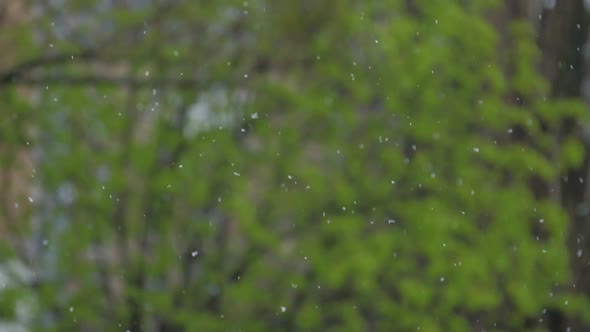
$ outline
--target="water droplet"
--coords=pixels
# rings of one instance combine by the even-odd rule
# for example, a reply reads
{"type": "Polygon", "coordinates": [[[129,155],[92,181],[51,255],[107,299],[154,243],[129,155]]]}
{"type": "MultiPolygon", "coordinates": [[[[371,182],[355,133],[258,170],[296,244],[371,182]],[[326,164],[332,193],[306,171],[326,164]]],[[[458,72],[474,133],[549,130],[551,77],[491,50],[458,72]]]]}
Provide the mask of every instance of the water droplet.
{"type": "Polygon", "coordinates": [[[193,251],[191,254],[192,257],[196,257],[198,255],[198,251],[193,251]]]}

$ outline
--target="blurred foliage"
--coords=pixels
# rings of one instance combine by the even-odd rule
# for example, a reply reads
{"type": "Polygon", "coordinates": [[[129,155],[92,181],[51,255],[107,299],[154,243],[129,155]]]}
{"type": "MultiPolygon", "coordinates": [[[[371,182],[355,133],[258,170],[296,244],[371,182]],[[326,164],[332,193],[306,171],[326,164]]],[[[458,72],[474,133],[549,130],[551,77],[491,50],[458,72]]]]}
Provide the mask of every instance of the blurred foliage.
{"type": "MultiPolygon", "coordinates": [[[[56,331],[547,331],[545,315],[551,309],[575,318],[590,310],[586,299],[569,292],[569,259],[566,244],[568,218],[551,193],[562,172],[583,162],[583,149],[575,138],[556,137],[554,130],[564,118],[584,118],[580,101],[548,99],[547,86],[534,68],[539,55],[528,25],[514,21],[502,36],[485,17],[493,9],[494,1],[282,1],[224,1],[67,1],[59,8],[47,3],[28,28],[29,37],[16,44],[18,60],[87,51],[91,56],[41,68],[35,74],[52,80],[23,92],[16,87],[2,86],[2,106],[8,116],[0,124],[1,144],[31,148],[36,158],[35,178],[43,194],[31,204],[33,217],[19,222],[29,225],[30,242],[26,261],[36,274],[34,285],[20,287],[25,297],[35,299],[34,314],[28,323],[33,330],[56,331]],[[91,84],[68,84],[68,76],[122,74],[136,81],[97,80],[91,84]],[[195,83],[189,86],[173,83],[186,79],[195,83]]],[[[0,314],[7,313],[7,302],[19,298],[12,292],[0,299],[0,314]]]]}

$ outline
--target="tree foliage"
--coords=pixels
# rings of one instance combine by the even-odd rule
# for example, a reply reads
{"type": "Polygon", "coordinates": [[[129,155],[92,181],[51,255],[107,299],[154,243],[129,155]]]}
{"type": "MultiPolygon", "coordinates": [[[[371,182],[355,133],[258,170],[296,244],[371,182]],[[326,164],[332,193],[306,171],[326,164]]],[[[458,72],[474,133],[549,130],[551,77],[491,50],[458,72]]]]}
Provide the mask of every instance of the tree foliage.
{"type": "MultiPolygon", "coordinates": [[[[35,275],[33,284],[15,288],[34,313],[27,325],[39,331],[473,331],[546,331],[551,323],[548,311],[574,317],[589,309],[586,299],[571,292],[567,237],[568,217],[554,194],[563,171],[582,163],[583,153],[576,139],[555,134],[563,119],[584,119],[580,101],[551,98],[535,66],[539,55],[529,26],[517,20],[499,30],[485,17],[496,9],[491,1],[393,1],[389,3],[353,1],[250,1],[244,2],[173,1],[69,2],[63,7],[43,6],[41,16],[28,22],[26,38],[17,42],[13,70],[0,74],[2,105],[15,120],[0,121],[2,144],[31,150],[36,161],[34,183],[42,193],[31,202],[21,199],[31,210],[20,233],[29,244],[26,251],[14,246],[4,256],[22,256],[35,275]]],[[[13,307],[12,297],[1,297],[5,308],[13,307]]]]}

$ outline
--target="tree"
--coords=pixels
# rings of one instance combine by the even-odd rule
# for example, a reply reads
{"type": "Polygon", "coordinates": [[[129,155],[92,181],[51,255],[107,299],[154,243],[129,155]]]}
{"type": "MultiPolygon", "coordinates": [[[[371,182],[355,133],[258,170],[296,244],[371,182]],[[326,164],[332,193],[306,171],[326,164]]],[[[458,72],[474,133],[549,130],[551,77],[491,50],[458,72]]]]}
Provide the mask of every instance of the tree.
{"type": "Polygon", "coordinates": [[[26,88],[27,125],[33,134],[27,138],[39,151],[34,172],[44,193],[33,204],[33,217],[28,234],[33,250],[26,263],[37,273],[32,292],[36,303],[31,328],[46,331],[183,331],[252,330],[256,331],[405,330],[443,331],[502,330],[534,331],[554,329],[553,312],[582,320],[588,299],[571,292],[567,240],[568,216],[553,193],[563,173],[581,164],[584,154],[578,139],[566,132],[556,139],[553,131],[567,118],[577,124],[585,118],[580,100],[551,96],[535,65],[539,58],[530,24],[509,18],[501,30],[485,17],[498,8],[488,1],[397,1],[390,4],[367,4],[360,1],[274,2],[259,0],[229,4],[185,1],[132,1],[111,5],[77,2],[61,9],[46,5],[27,31],[39,36],[0,77],[3,92],[18,100],[18,89],[26,88]]]}

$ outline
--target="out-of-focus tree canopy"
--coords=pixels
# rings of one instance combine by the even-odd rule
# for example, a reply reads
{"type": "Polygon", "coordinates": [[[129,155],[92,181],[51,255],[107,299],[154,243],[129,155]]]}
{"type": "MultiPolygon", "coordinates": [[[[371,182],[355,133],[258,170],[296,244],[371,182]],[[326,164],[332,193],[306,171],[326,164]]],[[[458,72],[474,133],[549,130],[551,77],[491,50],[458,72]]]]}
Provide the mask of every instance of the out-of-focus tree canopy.
{"type": "Polygon", "coordinates": [[[11,282],[0,290],[0,315],[33,331],[553,331],[564,322],[590,323],[588,298],[575,289],[568,243],[570,216],[561,199],[561,178],[583,164],[586,150],[575,129],[585,122],[587,111],[580,99],[554,96],[538,69],[542,56],[535,42],[534,27],[524,19],[493,19],[506,6],[498,1],[263,1],[128,0],[124,1],[34,1],[20,5],[23,19],[9,20],[0,29],[0,157],[2,161],[2,262],[11,282]]]}

